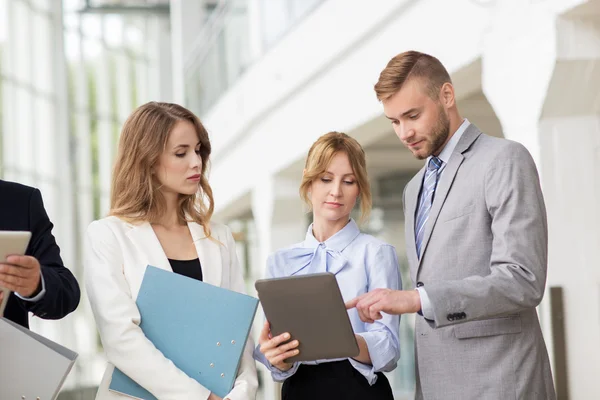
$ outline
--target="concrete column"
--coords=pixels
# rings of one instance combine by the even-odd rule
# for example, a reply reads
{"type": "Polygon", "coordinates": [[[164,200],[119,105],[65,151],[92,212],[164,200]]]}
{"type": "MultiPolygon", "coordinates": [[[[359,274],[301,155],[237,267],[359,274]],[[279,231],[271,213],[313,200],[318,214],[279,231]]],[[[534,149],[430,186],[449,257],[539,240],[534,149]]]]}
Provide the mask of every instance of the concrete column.
{"type": "MultiPolygon", "coordinates": [[[[71,79],[73,83],[73,94],[72,103],[75,108],[65,111],[72,113],[73,124],[68,149],[71,153],[70,158],[74,168],[71,180],[75,193],[73,197],[73,207],[69,213],[74,218],[73,231],[75,242],[73,249],[75,253],[75,268],[78,272],[78,276],[81,292],[81,300],[77,309],[72,315],[74,320],[73,325],[68,328],[76,337],[76,343],[72,348],[79,353],[79,358],[66,382],[65,387],[97,385],[103,373],[98,364],[104,365],[104,356],[100,351],[98,344],[98,335],[89,303],[83,278],[84,266],[84,245],[85,233],[89,224],[94,218],[93,202],[92,159],[90,127],[92,117],[89,112],[90,106],[90,99],[87,62],[85,56],[85,44],[80,35],[77,35],[78,48],[76,52],[77,59],[71,61],[71,79]]],[[[64,245],[60,243],[62,252],[64,245]]]]}
{"type": "Polygon", "coordinates": [[[172,69],[173,83],[173,101],[180,104],[185,104],[185,62],[196,39],[200,34],[204,26],[205,18],[205,0],[171,0],[170,6],[171,26],[172,69]]]}
{"type": "MultiPolygon", "coordinates": [[[[78,258],[77,256],[76,219],[74,211],[74,198],[76,191],[76,183],[73,178],[73,168],[77,168],[70,161],[71,157],[71,133],[69,125],[69,109],[67,71],[64,46],[63,9],[61,2],[50,2],[52,15],[51,34],[52,52],[54,56],[52,73],[53,85],[55,89],[55,114],[52,118],[48,118],[54,125],[52,144],[47,139],[43,141],[40,153],[52,150],[51,156],[54,160],[53,178],[58,183],[54,186],[55,208],[53,214],[56,219],[60,218],[60,227],[57,220],[53,231],[61,248],[61,256],[66,264],[76,276],[81,279],[83,275],[82,267],[77,265],[78,258]]],[[[42,131],[37,135],[41,136],[45,135],[43,126],[38,128],[42,131]]],[[[73,329],[68,335],[74,335],[73,329]]]]}
{"type": "Polygon", "coordinates": [[[248,54],[250,60],[257,60],[263,52],[262,32],[261,27],[262,27],[261,20],[260,0],[247,0],[248,35],[249,35],[248,41],[249,45],[248,54]]]}
{"type": "MultiPolygon", "coordinates": [[[[299,197],[298,191],[300,180],[296,179],[274,177],[270,176],[260,180],[260,184],[253,189],[252,196],[252,210],[259,249],[257,256],[253,263],[253,269],[261,269],[252,271],[255,276],[261,277],[265,275],[266,260],[269,254],[278,249],[289,246],[303,240],[308,224],[306,209],[299,197]]],[[[280,399],[281,385],[273,381],[268,370],[260,363],[258,368],[263,377],[263,394],[256,397],[267,400],[280,399]]],[[[262,310],[259,310],[254,333],[256,339],[264,320],[262,310]]]]}
{"type": "Polygon", "coordinates": [[[504,137],[520,142],[526,146],[536,161],[539,162],[539,141],[538,122],[556,60],[556,42],[555,15],[545,3],[524,4],[517,0],[510,0],[497,3],[492,26],[484,41],[482,64],[482,89],[501,123],[504,137]]]}
{"type": "Polygon", "coordinates": [[[597,209],[600,197],[600,102],[596,88],[600,82],[600,17],[590,2],[586,2],[567,15],[560,15],[550,2],[521,2],[511,0],[496,3],[497,11],[491,30],[484,40],[482,89],[501,122],[505,137],[523,143],[533,155],[539,169],[546,202],[549,226],[549,248],[548,287],[562,286],[564,307],[563,319],[564,337],[554,337],[556,320],[547,291],[539,312],[553,364],[558,393],[572,398],[590,398],[600,396],[600,383],[595,372],[600,369],[600,350],[597,339],[600,335],[600,271],[598,267],[600,235],[597,228],[600,223],[600,214],[597,209]],[[565,344],[564,352],[553,351],[563,340],[565,344]],[[563,356],[567,361],[561,364],[563,356]]]}
{"type": "Polygon", "coordinates": [[[7,36],[2,55],[2,73],[11,80],[5,79],[3,83],[4,128],[3,145],[3,178],[34,186],[38,184],[34,166],[35,158],[33,128],[33,122],[31,116],[33,112],[32,93],[27,87],[33,83],[33,68],[34,62],[30,48],[23,48],[17,44],[19,40],[25,43],[32,43],[32,14],[26,4],[18,2],[7,1],[5,5],[7,24],[4,28],[7,36]]]}
{"type": "Polygon", "coordinates": [[[300,199],[298,191],[300,179],[280,178],[271,177],[261,181],[259,185],[254,188],[252,195],[252,211],[254,216],[257,233],[260,243],[260,256],[263,263],[271,252],[303,240],[308,221],[307,208],[300,199]]]}
{"type": "MultiPolygon", "coordinates": [[[[82,271],[77,258],[77,248],[78,244],[74,211],[74,189],[75,183],[72,178],[72,167],[70,151],[70,138],[67,81],[63,37],[64,33],[63,28],[62,2],[53,2],[48,4],[49,17],[31,14],[37,25],[34,29],[39,33],[33,37],[38,46],[47,47],[39,60],[34,53],[32,60],[34,71],[40,61],[49,64],[49,73],[34,72],[38,77],[38,81],[33,83],[34,87],[42,92],[51,94],[52,98],[48,99],[38,94],[34,97],[34,108],[39,121],[33,125],[35,129],[34,136],[37,140],[32,145],[35,151],[37,161],[33,166],[38,177],[35,184],[41,191],[47,213],[54,226],[52,232],[56,238],[64,264],[71,270],[81,283],[82,271]],[[48,78],[52,83],[44,82],[48,78]]],[[[79,352],[79,342],[75,330],[76,322],[80,318],[76,311],[57,323],[35,318],[30,319],[32,330],[48,338],[79,352]]],[[[71,386],[80,376],[81,366],[73,366],[70,381],[65,383],[65,387],[71,386]]],[[[14,135],[19,136],[15,130],[14,135]]]]}
{"type": "Polygon", "coordinates": [[[566,359],[567,384],[570,398],[600,397],[600,383],[595,372],[600,369],[600,347],[597,342],[600,335],[600,250],[597,246],[600,242],[600,212],[597,207],[600,202],[600,98],[596,89],[600,83],[600,14],[583,12],[590,3],[575,9],[574,15],[561,16],[557,21],[557,47],[558,58],[541,116],[540,133],[541,164],[544,171],[543,184],[546,195],[550,226],[549,267],[549,285],[563,287],[565,308],[564,319],[565,335],[567,343],[566,359]]]}
{"type": "MultiPolygon", "coordinates": [[[[116,79],[117,95],[117,102],[120,103],[122,93],[119,91],[130,87],[123,88],[124,84],[128,84],[127,75],[127,71],[120,68],[119,58],[125,56],[118,53],[111,51],[104,47],[100,57],[93,61],[96,84],[97,130],[97,146],[100,199],[100,218],[107,215],[110,207],[109,200],[112,166],[112,156],[113,152],[112,145],[113,105],[113,95],[111,92],[112,83],[116,79]],[[120,82],[119,79],[124,79],[124,82],[120,82]],[[111,74],[111,69],[116,72],[111,74]]],[[[117,43],[122,43],[122,28],[121,33],[117,43]]]]}
{"type": "Polygon", "coordinates": [[[149,63],[147,73],[148,77],[147,81],[141,82],[146,87],[148,97],[139,96],[141,104],[148,101],[157,101],[172,102],[174,93],[173,84],[174,75],[172,72],[173,64],[172,60],[173,54],[171,48],[171,38],[172,34],[169,19],[156,16],[151,16],[147,18],[146,29],[146,35],[147,39],[146,46],[149,63]]]}

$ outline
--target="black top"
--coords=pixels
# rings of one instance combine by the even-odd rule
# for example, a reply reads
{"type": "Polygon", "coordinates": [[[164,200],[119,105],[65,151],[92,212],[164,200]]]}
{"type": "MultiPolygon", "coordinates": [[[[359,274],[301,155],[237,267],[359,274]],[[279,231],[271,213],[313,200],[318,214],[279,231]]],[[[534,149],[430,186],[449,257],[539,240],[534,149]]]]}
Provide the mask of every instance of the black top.
{"type": "Polygon", "coordinates": [[[202,281],[203,279],[202,271],[200,263],[199,258],[191,260],[178,260],[168,259],[169,262],[172,268],[173,272],[195,279],[202,281]]]}
{"type": "Polygon", "coordinates": [[[46,291],[44,296],[38,302],[30,302],[20,299],[12,292],[9,297],[4,316],[8,319],[28,328],[28,311],[43,319],[60,319],[76,309],[80,299],[80,291],[78,283],[69,269],[65,267],[60,255],[60,250],[52,233],[53,226],[45,210],[40,191],[34,188],[11,182],[0,180],[0,230],[17,231],[30,231],[32,235],[25,254],[34,257],[39,261],[46,291]]]}

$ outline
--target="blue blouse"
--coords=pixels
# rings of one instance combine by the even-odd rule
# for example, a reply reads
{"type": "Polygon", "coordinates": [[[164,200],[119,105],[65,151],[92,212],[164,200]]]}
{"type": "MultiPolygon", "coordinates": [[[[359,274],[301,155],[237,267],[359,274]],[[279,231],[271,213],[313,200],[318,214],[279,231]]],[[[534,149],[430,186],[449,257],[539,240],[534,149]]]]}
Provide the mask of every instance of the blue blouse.
{"type": "MultiPolygon", "coordinates": [[[[309,227],[304,241],[295,245],[278,251],[268,257],[266,278],[270,278],[326,272],[335,274],[344,301],[348,301],[357,296],[377,288],[386,288],[397,290],[402,287],[397,255],[394,247],[360,231],[352,219],[344,228],[321,244],[312,234],[312,223],[309,227]]],[[[388,372],[394,369],[400,356],[399,333],[399,316],[382,314],[383,318],[372,324],[361,322],[356,309],[352,309],[347,312],[354,332],[364,338],[369,350],[372,366],[361,363],[351,358],[348,359],[354,368],[366,378],[371,386],[378,380],[376,373],[381,371],[388,372]]],[[[274,380],[281,382],[294,374],[300,365],[297,361],[290,370],[283,372],[270,364],[257,345],[254,354],[254,358],[265,365],[271,372],[274,380]]],[[[313,365],[338,360],[321,360],[301,363],[313,365]]]]}

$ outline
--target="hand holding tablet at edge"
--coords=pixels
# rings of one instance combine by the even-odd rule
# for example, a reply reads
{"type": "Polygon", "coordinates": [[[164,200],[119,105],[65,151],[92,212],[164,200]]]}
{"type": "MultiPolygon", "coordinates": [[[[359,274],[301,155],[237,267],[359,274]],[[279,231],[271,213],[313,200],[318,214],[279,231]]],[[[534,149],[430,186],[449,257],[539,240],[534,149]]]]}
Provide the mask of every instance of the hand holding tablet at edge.
{"type": "Polygon", "coordinates": [[[288,371],[292,366],[292,364],[283,361],[300,353],[297,348],[299,343],[296,339],[286,344],[285,342],[290,339],[290,334],[286,332],[272,338],[269,321],[266,321],[259,337],[259,342],[260,350],[271,364],[282,371],[288,371]]]}

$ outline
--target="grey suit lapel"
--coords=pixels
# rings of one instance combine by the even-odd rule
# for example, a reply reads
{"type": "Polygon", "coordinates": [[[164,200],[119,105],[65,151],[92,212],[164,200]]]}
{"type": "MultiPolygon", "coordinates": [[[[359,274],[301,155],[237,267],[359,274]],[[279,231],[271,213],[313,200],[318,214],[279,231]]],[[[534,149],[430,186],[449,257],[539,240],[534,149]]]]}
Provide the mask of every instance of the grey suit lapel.
{"type": "MultiPolygon", "coordinates": [[[[471,124],[467,128],[457,144],[441,176],[436,189],[434,199],[426,225],[423,239],[421,256],[418,260],[418,267],[420,267],[423,257],[427,249],[427,246],[436,222],[453,182],[458,170],[464,159],[463,153],[467,151],[481,133],[475,125],[471,124]]],[[[414,236],[412,242],[414,245],[414,236]]]]}

